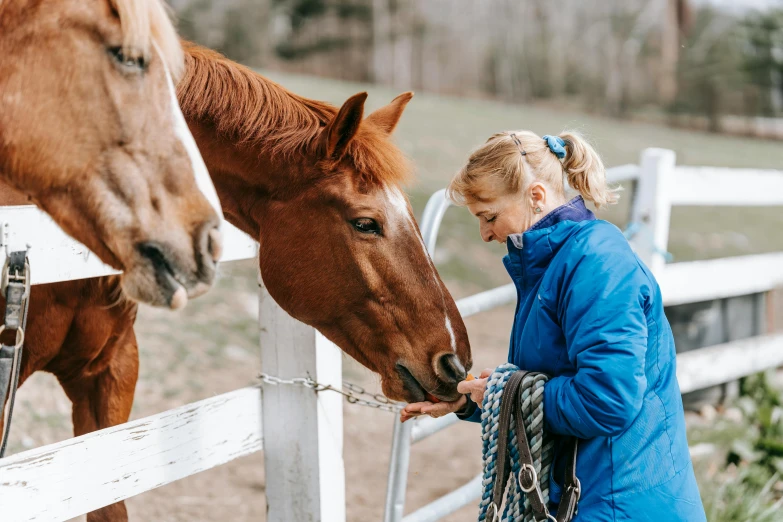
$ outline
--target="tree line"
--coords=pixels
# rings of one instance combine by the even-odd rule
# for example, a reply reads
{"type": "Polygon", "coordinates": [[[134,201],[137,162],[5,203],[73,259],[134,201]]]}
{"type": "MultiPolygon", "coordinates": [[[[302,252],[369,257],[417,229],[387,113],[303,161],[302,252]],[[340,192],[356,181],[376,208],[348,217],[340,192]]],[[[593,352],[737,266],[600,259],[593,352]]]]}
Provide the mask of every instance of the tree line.
{"type": "Polygon", "coordinates": [[[727,12],[702,4],[696,6],[685,0],[422,0],[172,0],[182,34],[249,65],[444,94],[491,98],[512,102],[551,102],[618,117],[654,116],[675,123],[700,126],[714,131],[731,130],[739,119],[778,118],[783,112],[783,10],[727,12]]]}

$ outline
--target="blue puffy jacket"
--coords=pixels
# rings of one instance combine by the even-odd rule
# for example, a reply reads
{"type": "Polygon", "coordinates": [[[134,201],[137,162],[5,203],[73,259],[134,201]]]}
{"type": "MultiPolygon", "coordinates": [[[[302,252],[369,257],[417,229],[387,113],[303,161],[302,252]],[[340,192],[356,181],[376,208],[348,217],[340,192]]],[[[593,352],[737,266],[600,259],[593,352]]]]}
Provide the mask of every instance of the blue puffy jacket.
{"type": "MultiPolygon", "coordinates": [[[[640,262],[619,230],[610,223],[595,219],[580,196],[550,213],[527,232],[509,237],[504,263],[519,293],[510,345],[509,361],[525,370],[543,372],[552,377],[545,386],[545,426],[551,433],[579,437],[577,472],[583,489],[576,521],[706,521],[689,454],[681,396],[675,374],[676,355],[671,329],[665,316],[659,286],[645,265],[640,262]]],[[[559,502],[567,452],[557,450],[550,486],[552,504],[559,502]]],[[[462,418],[479,422],[480,412],[471,402],[462,418]]]]}

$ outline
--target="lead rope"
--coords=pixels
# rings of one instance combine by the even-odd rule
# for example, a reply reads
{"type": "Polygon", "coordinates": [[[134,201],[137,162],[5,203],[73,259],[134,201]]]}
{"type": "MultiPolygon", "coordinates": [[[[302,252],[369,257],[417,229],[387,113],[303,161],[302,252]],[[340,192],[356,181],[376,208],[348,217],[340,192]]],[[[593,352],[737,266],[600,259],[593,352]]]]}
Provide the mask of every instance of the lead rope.
{"type": "Polygon", "coordinates": [[[0,328],[0,335],[7,330],[16,331],[15,344],[11,346],[0,343],[0,420],[5,416],[5,421],[0,432],[0,459],[4,456],[7,445],[16,393],[18,386],[22,357],[22,351],[28,312],[31,280],[29,263],[26,250],[13,252],[8,255],[2,276],[1,288],[6,300],[6,306],[4,323],[0,328]],[[5,415],[6,399],[9,395],[7,415],[5,415]]]}
{"type": "MultiPolygon", "coordinates": [[[[493,494],[499,466],[497,462],[498,450],[500,413],[504,390],[509,378],[520,369],[511,364],[505,364],[498,367],[489,378],[484,398],[481,419],[482,428],[484,473],[482,482],[483,493],[479,508],[478,522],[512,521],[517,522],[528,522],[536,520],[533,514],[531,505],[517,478],[522,468],[520,460],[516,430],[510,425],[508,450],[511,466],[506,494],[505,508],[501,519],[499,512],[500,505],[493,505],[493,494]]],[[[548,379],[546,375],[539,373],[527,373],[521,381],[518,393],[536,474],[540,478],[541,490],[545,505],[549,500],[549,479],[553,455],[554,441],[543,431],[543,403],[544,385],[548,379]]]]}
{"type": "Polygon", "coordinates": [[[499,522],[570,522],[576,514],[578,500],[581,494],[581,486],[576,475],[576,463],[578,440],[570,437],[564,447],[567,453],[564,487],[556,517],[549,513],[549,484],[554,453],[554,440],[544,429],[544,387],[549,378],[545,374],[523,371],[509,363],[498,367],[489,378],[484,397],[481,419],[482,427],[484,473],[482,482],[483,493],[479,508],[478,522],[499,522]],[[500,514],[504,492],[506,497],[504,512],[500,514]]]}

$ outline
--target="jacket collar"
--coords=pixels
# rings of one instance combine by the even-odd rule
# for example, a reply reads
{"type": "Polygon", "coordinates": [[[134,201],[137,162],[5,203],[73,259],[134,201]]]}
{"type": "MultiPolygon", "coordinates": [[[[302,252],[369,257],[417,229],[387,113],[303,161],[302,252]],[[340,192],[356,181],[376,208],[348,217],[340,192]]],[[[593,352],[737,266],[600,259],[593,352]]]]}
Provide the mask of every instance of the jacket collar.
{"type": "Polygon", "coordinates": [[[560,248],[570,237],[581,222],[596,220],[595,215],[586,207],[582,196],[577,196],[568,202],[553,210],[524,233],[510,235],[507,239],[508,254],[503,261],[511,277],[518,283],[524,278],[534,277],[544,271],[548,266],[552,258],[560,248]]]}

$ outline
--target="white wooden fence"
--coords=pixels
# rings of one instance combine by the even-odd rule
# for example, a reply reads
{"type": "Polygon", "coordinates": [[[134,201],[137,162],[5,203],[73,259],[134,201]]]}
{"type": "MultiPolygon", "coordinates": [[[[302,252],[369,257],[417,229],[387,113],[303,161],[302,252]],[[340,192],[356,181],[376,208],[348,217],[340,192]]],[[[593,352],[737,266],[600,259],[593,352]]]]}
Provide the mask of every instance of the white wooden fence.
{"type": "MultiPolygon", "coordinates": [[[[342,455],[342,401],[338,394],[319,394],[300,386],[265,386],[257,385],[223,394],[114,427],[10,456],[0,461],[0,510],[3,522],[65,520],[178,480],[261,450],[265,445],[266,489],[269,521],[345,521],[344,478],[342,455]]],[[[0,264],[7,252],[28,244],[33,285],[100,276],[116,273],[78,242],[63,233],[48,216],[32,206],[0,207],[0,264]]],[[[324,384],[341,385],[342,358],[339,350],[314,330],[294,320],[275,304],[259,280],[261,365],[267,372],[282,378],[310,377],[324,384]]],[[[225,244],[222,262],[255,258],[258,244],[238,229],[223,222],[225,244]]]]}
{"type": "MultiPolygon", "coordinates": [[[[241,389],[118,426],[0,459],[0,510],[4,521],[65,520],[105,505],[122,500],[263,449],[265,456],[269,522],[345,522],[342,405],[339,394],[314,392],[301,386],[261,386],[241,389]]],[[[655,238],[655,249],[640,236],[634,245],[659,278],[666,304],[677,304],[771,290],[783,282],[783,253],[664,265],[657,252],[666,250],[671,205],[783,205],[783,173],[676,167],[672,151],[645,150],[640,166],[625,166],[610,170],[614,181],[635,177],[640,182],[633,220],[646,224],[645,231],[655,238]],[[738,176],[755,189],[744,192],[739,183],[728,184],[738,176]]],[[[341,383],[341,356],[338,349],[311,329],[295,321],[277,307],[261,285],[260,296],[261,366],[265,372],[283,378],[309,377],[338,387],[341,383]]],[[[78,243],[63,235],[50,220],[31,207],[0,208],[0,221],[4,224],[3,245],[29,242],[33,284],[98,276],[113,273],[78,243]]],[[[689,352],[678,357],[678,378],[683,391],[699,389],[783,363],[782,336],[772,335],[689,352]]],[[[457,305],[465,316],[514,300],[513,288],[507,286],[461,300],[457,305]]],[[[424,511],[410,516],[409,520],[434,520],[448,512],[437,509],[457,506],[476,489],[475,480],[424,511]]],[[[228,225],[225,261],[253,257],[256,250],[254,242],[228,225]]],[[[408,422],[407,443],[427,437],[454,421],[446,417],[408,422]]],[[[421,221],[428,247],[434,248],[437,226],[448,205],[443,205],[421,221]]],[[[401,517],[405,500],[391,512],[401,517]]]]}

